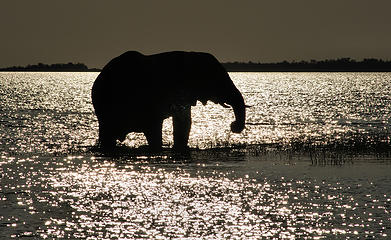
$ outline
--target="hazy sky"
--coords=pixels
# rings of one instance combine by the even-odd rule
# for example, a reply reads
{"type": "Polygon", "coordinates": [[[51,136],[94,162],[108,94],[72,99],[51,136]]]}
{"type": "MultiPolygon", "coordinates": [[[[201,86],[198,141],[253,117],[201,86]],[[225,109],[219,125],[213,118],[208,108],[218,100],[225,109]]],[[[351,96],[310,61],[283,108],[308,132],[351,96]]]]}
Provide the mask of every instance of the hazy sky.
{"type": "Polygon", "coordinates": [[[39,63],[85,62],[89,67],[101,67],[109,60],[127,50],[137,50],[146,54],[175,50],[207,51],[213,54],[221,61],[250,61],[270,62],[286,60],[302,60],[350,57],[357,59],[372,57],[391,60],[391,0],[385,0],[235,0],[199,0],[195,1],[181,0],[139,0],[108,1],[104,0],[69,0],[65,1],[43,0],[0,0],[0,67],[39,63]]]}

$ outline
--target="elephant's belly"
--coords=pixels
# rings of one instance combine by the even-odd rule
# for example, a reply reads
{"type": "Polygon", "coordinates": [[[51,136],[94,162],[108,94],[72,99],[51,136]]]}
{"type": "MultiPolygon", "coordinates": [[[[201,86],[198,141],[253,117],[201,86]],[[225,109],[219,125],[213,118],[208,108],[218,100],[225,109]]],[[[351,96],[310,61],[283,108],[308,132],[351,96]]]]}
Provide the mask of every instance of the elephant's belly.
{"type": "Polygon", "coordinates": [[[148,129],[152,126],[156,124],[157,122],[162,121],[167,118],[170,117],[170,114],[165,114],[161,113],[157,115],[155,114],[139,112],[137,114],[133,113],[132,115],[123,116],[121,120],[118,122],[129,132],[143,132],[148,129]]]}

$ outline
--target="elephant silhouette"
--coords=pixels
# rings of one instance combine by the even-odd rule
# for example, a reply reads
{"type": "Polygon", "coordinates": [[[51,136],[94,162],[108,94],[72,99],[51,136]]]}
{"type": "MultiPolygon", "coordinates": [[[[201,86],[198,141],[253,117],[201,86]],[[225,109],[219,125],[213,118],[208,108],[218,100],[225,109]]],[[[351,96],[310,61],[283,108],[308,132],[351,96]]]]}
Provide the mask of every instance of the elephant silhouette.
{"type": "Polygon", "coordinates": [[[129,132],[143,132],[151,149],[162,149],[162,128],[163,120],[171,116],[173,117],[173,136],[175,149],[183,149],[187,148],[191,124],[191,106],[195,106],[198,100],[205,105],[208,100],[225,107],[229,105],[233,108],[235,119],[231,124],[231,131],[238,134],[245,128],[245,118],[246,106],[242,95],[232,81],[224,68],[213,55],[208,53],[175,51],[156,54],[147,56],[135,51],[128,51],[110,61],[102,70],[94,82],[91,95],[92,101],[99,124],[99,146],[103,148],[113,148],[118,140],[123,141],[129,132]]]}

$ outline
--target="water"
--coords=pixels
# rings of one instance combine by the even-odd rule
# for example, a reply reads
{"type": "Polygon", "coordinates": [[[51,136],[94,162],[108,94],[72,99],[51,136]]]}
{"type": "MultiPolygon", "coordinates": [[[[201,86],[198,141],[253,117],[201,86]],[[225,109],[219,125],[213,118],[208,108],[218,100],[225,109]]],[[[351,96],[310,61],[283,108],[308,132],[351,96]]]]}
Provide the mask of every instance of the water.
{"type": "Polygon", "coordinates": [[[390,155],[391,73],[231,73],[232,78],[249,105],[246,128],[242,134],[229,133],[229,125],[234,117],[232,111],[210,103],[205,106],[200,104],[192,109],[193,124],[189,142],[192,149],[188,154],[180,155],[171,152],[172,141],[170,120],[165,121],[163,134],[165,150],[161,153],[147,153],[142,146],[147,142],[142,134],[129,134],[117,154],[107,155],[97,152],[94,147],[97,137],[97,124],[90,98],[90,90],[97,73],[0,73],[0,239],[17,238],[58,238],[121,239],[144,238],[219,239],[234,238],[257,239],[261,237],[287,239],[340,238],[389,238],[391,233],[391,160],[390,155]]]}

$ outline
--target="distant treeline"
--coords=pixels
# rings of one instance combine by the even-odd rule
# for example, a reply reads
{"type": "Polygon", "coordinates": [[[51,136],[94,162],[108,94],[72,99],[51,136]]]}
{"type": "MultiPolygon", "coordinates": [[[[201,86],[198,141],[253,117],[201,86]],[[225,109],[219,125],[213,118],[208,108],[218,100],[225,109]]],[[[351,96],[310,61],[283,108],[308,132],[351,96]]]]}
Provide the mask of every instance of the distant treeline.
{"type": "Polygon", "coordinates": [[[223,64],[227,71],[238,72],[248,71],[249,72],[268,72],[266,71],[275,72],[307,72],[305,71],[314,72],[375,72],[391,72],[391,61],[387,61],[376,59],[371,58],[360,61],[356,61],[352,59],[348,58],[340,58],[342,59],[331,60],[315,61],[317,60],[294,62],[289,62],[285,61],[276,63],[256,63],[250,62],[246,63],[240,62],[228,62],[223,64]]]}
{"type": "Polygon", "coordinates": [[[20,66],[16,66],[4,68],[1,68],[0,71],[24,71],[53,72],[58,72],[56,71],[63,72],[77,72],[96,71],[100,71],[100,69],[92,69],[88,68],[85,64],[81,63],[73,63],[69,62],[71,63],[67,63],[47,64],[39,63],[35,65],[29,65],[24,67],[20,66]]]}
{"type": "MultiPolygon", "coordinates": [[[[342,59],[315,61],[317,60],[295,62],[297,61],[289,62],[285,61],[276,63],[232,62],[222,63],[226,70],[230,72],[306,72],[383,72],[391,72],[391,61],[387,61],[371,58],[360,61],[356,61],[350,58],[340,58],[342,59]]],[[[101,69],[93,68],[88,68],[84,63],[69,63],[47,64],[39,63],[35,65],[29,65],[24,67],[16,66],[5,68],[0,68],[0,71],[51,71],[53,72],[58,71],[62,72],[67,71],[79,72],[96,71],[101,71],[101,69]]]]}

